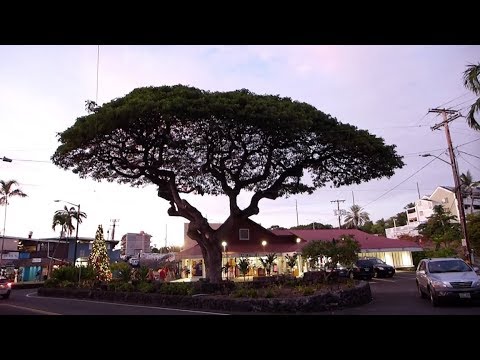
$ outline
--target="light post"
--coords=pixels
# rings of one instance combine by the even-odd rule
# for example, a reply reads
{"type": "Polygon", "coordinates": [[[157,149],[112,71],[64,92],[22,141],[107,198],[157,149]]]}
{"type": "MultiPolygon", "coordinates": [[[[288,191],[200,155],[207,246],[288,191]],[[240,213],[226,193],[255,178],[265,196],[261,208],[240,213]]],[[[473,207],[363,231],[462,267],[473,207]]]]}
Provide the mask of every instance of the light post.
{"type": "MultiPolygon", "coordinates": [[[[54,200],[54,202],[59,202],[61,201],[77,207],[77,222],[75,239],[74,250],[74,255],[73,264],[75,267],[76,259],[77,248],[78,238],[79,223],[80,213],[80,204],[76,204],[63,200],[54,200]]],[[[80,280],[80,276],[79,274],[79,278],[80,280]]]]}
{"type": "Polygon", "coordinates": [[[226,280],[228,280],[228,268],[229,264],[228,263],[228,259],[226,251],[227,242],[225,241],[223,241],[221,245],[223,246],[224,251],[224,255],[226,259],[225,269],[226,275],[226,280]]]}
{"type": "Polygon", "coordinates": [[[450,153],[452,162],[446,161],[435,155],[429,154],[430,153],[420,155],[418,156],[425,157],[434,157],[444,162],[452,167],[455,188],[454,190],[457,201],[459,216],[460,223],[462,231],[465,241],[465,246],[467,254],[467,258],[471,265],[473,262],[473,255],[470,247],[470,243],[468,237],[465,214],[464,210],[463,199],[461,188],[461,183],[460,178],[458,173],[458,169],[453,152],[450,153]]]}

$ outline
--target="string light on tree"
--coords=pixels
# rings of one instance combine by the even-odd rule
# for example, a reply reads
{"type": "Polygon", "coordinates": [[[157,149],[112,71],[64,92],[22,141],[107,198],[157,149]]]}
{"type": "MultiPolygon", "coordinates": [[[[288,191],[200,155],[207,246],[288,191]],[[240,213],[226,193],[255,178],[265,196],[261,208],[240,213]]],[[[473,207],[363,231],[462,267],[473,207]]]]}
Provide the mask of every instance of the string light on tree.
{"type": "Polygon", "coordinates": [[[96,234],[95,239],[92,246],[92,250],[89,256],[88,263],[91,267],[92,266],[96,275],[96,279],[100,281],[110,281],[112,278],[112,274],[110,270],[110,264],[109,257],[107,251],[106,245],[103,234],[103,229],[102,225],[99,225],[96,234]]]}

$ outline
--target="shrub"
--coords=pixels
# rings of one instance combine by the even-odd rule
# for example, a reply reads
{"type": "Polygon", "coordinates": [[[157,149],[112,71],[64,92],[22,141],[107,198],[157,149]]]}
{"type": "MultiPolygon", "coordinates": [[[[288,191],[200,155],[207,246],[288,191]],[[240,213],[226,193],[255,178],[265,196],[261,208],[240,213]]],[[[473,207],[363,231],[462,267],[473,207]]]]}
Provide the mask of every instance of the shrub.
{"type": "Polygon", "coordinates": [[[136,289],[142,293],[151,293],[155,292],[155,287],[153,284],[146,282],[140,282],[136,289]]]}
{"type": "Polygon", "coordinates": [[[135,289],[133,285],[129,283],[122,283],[117,286],[116,285],[115,291],[124,292],[133,292],[135,289]]]}
{"type": "Polygon", "coordinates": [[[44,287],[51,288],[59,287],[60,281],[59,279],[55,278],[49,278],[51,279],[47,279],[44,283],[44,287]]]}
{"type": "Polygon", "coordinates": [[[68,281],[73,282],[78,281],[78,269],[70,265],[68,266],[63,266],[58,268],[53,271],[51,277],[60,281],[68,281]]]}
{"type": "Polygon", "coordinates": [[[111,268],[113,279],[117,279],[126,282],[130,281],[131,279],[132,268],[131,267],[128,263],[124,262],[117,262],[119,263],[115,263],[111,264],[111,268]]]}
{"type": "Polygon", "coordinates": [[[75,284],[73,282],[66,280],[59,282],[59,286],[63,288],[71,288],[75,287],[75,284]]]}

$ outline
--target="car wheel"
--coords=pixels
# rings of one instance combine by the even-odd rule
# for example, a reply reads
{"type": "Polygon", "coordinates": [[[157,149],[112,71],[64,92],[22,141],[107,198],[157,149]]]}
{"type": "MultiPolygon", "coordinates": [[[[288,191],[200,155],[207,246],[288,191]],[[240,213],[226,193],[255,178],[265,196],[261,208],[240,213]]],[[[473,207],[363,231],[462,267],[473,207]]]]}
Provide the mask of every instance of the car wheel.
{"type": "Polygon", "coordinates": [[[418,282],[417,283],[417,287],[418,295],[422,298],[424,299],[427,298],[427,297],[423,291],[422,291],[420,286],[418,282]]]}
{"type": "Polygon", "coordinates": [[[439,302],[437,296],[435,295],[435,291],[431,288],[429,288],[429,295],[431,304],[435,307],[438,306],[439,302]]]}

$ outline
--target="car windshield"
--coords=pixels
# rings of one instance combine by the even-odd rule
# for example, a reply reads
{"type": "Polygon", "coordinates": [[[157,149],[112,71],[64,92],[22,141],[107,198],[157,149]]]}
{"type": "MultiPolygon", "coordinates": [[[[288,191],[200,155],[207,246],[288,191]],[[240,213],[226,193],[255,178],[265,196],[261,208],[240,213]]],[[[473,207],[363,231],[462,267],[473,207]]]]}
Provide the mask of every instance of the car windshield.
{"type": "Polygon", "coordinates": [[[428,264],[428,269],[430,273],[435,273],[456,272],[467,272],[472,270],[464,261],[460,260],[446,260],[444,261],[433,261],[428,264]]]}
{"type": "Polygon", "coordinates": [[[387,265],[386,264],[386,263],[380,259],[376,258],[375,259],[371,259],[371,261],[375,264],[387,265]]]}

